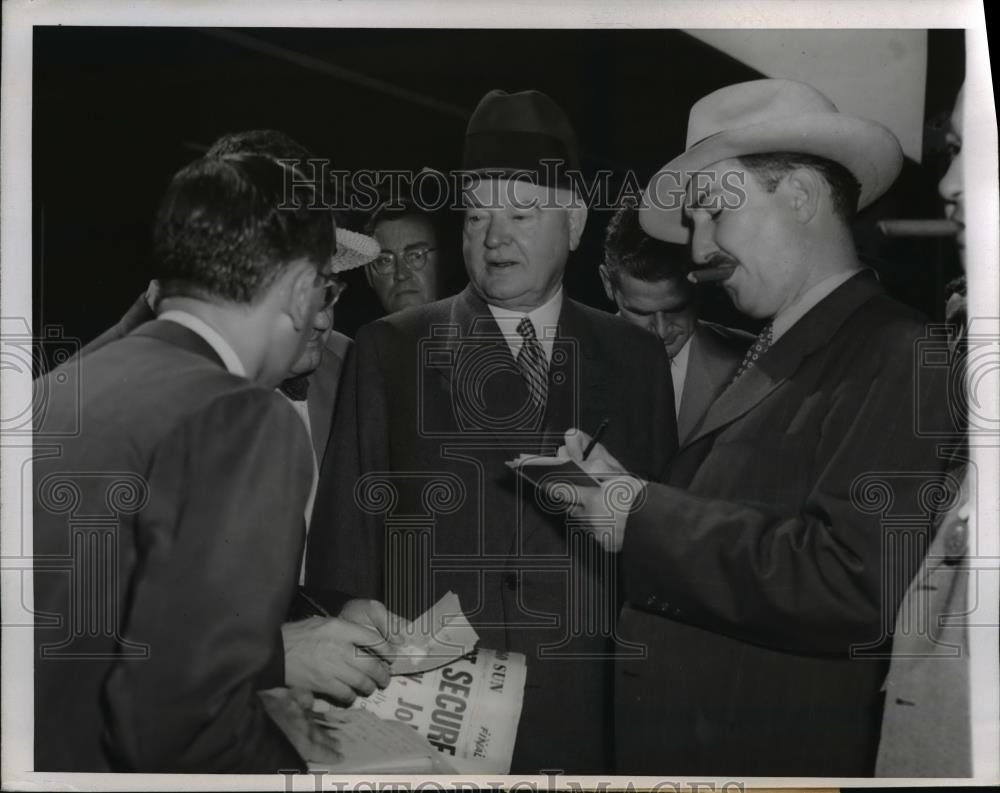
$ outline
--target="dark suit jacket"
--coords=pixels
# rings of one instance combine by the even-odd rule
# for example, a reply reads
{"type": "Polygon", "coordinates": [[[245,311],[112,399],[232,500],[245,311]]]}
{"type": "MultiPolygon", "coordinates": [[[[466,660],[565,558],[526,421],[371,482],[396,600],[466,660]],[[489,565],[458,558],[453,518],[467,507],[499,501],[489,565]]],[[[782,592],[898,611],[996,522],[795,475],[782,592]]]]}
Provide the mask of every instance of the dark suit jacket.
{"type": "Polygon", "coordinates": [[[540,417],[530,411],[527,387],[486,304],[470,288],[455,297],[386,317],[360,329],[350,360],[328,454],[316,502],[307,557],[307,584],[332,583],[355,594],[383,598],[391,609],[412,619],[450,589],[457,593],[485,648],[516,651],[527,655],[528,679],[512,772],[559,768],[574,772],[607,770],[609,766],[610,670],[606,657],[615,614],[614,559],[568,527],[559,509],[544,510],[535,501],[535,493],[503,464],[523,452],[554,453],[568,427],[595,428],[605,416],[611,418],[604,442],[629,468],[655,477],[663,471],[676,446],[672,392],[663,349],[654,336],[617,318],[565,299],[553,353],[546,416],[540,417]]]}
{"type": "MultiPolygon", "coordinates": [[[[325,453],[337,396],[342,369],[352,342],[350,338],[335,331],[330,331],[320,365],[309,376],[308,404],[312,439],[317,461],[322,463],[325,453]]],[[[155,319],[155,315],[143,292],[117,323],[82,348],[80,352],[81,357],[88,355],[112,341],[125,337],[141,325],[155,319]]]]}
{"type": "Polygon", "coordinates": [[[650,485],[628,520],[622,554],[626,605],[621,619],[624,636],[647,644],[648,658],[619,662],[616,677],[618,771],[625,773],[866,776],[872,775],[881,706],[884,642],[902,590],[919,562],[911,544],[928,530],[933,511],[933,488],[942,467],[934,440],[918,431],[926,417],[946,411],[945,370],[915,366],[924,329],[922,319],[887,297],[870,273],[849,279],[793,326],[761,360],[715,402],[698,430],[681,446],[667,485],[650,485]]]}
{"type": "Polygon", "coordinates": [[[753,339],[750,334],[713,323],[699,320],[691,339],[688,363],[677,420],[679,441],[683,442],[706,414],[710,405],[729,384],[753,339]]]}
{"type": "Polygon", "coordinates": [[[310,480],[309,448],[302,422],[279,395],[227,372],[203,339],[176,323],[158,320],[37,381],[34,532],[36,633],[35,700],[35,768],[40,771],[271,772],[303,763],[260,706],[256,691],[283,683],[280,627],[292,597],[302,546],[302,515],[310,480]]]}

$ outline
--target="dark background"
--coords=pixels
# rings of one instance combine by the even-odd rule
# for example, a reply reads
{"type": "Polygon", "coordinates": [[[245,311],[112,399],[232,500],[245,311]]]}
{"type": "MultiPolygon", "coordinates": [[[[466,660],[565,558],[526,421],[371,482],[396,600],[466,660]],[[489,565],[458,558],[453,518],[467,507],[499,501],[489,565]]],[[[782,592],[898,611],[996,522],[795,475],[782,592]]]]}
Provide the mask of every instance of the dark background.
{"type": "MultiPolygon", "coordinates": [[[[670,30],[511,30],[102,28],[36,27],[34,35],[33,148],[33,309],[36,335],[46,326],[60,326],[66,335],[88,341],[116,321],[149,281],[149,228],[160,196],[171,176],[223,133],[256,128],[282,129],[338,169],[459,168],[466,118],[490,88],[544,90],[569,113],[582,147],[584,172],[613,168],[616,188],[629,168],[644,182],[684,147],[688,109],[698,98],[721,86],[763,76],[747,66],[681,32],[670,30]]],[[[908,161],[897,184],[858,221],[856,232],[862,256],[877,269],[890,292],[940,321],[946,282],[958,272],[958,262],[948,241],[889,241],[878,237],[873,224],[881,217],[933,217],[941,214],[935,186],[944,169],[943,126],[964,74],[963,31],[934,30],[929,35],[924,164],[908,161]]],[[[565,281],[569,296],[609,309],[597,275],[608,211],[591,211],[581,248],[572,256],[565,281]]],[[[337,308],[336,327],[349,335],[380,311],[359,270],[337,308]]],[[[705,313],[711,319],[755,329],[731,308],[721,289],[709,293],[705,313]]]]}

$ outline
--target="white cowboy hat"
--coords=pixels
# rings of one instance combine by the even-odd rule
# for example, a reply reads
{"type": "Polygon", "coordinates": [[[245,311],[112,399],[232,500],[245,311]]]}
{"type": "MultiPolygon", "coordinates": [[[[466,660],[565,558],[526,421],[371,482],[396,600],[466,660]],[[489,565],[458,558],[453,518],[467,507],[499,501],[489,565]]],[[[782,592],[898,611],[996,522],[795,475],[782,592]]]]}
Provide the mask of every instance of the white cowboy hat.
{"type": "Polygon", "coordinates": [[[808,154],[828,159],[844,166],[855,176],[861,187],[858,209],[864,208],[884,193],[899,174],[904,160],[900,144],[891,131],[877,122],[845,115],[824,95],[808,84],[784,79],[763,79],[724,87],[700,99],[692,108],[689,116],[686,150],[658,171],[647,186],[639,213],[640,225],[650,236],[671,242],[686,243],[691,233],[683,223],[683,207],[685,190],[690,175],[720,161],[745,155],[784,152],[808,154]]]}
{"type": "Polygon", "coordinates": [[[338,227],[335,229],[337,250],[333,258],[333,272],[338,273],[347,271],[364,265],[375,259],[381,252],[379,244],[376,240],[366,235],[338,227]]]}

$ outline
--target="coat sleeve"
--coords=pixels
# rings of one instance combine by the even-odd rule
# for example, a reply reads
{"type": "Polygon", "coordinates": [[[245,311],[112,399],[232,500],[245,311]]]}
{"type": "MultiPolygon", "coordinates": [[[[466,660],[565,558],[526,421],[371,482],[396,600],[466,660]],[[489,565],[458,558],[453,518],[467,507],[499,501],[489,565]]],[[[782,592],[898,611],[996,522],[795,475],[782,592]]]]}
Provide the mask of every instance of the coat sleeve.
{"type": "MultiPolygon", "coordinates": [[[[915,428],[929,425],[925,419],[946,410],[945,370],[914,371],[915,337],[902,339],[883,351],[876,366],[835,388],[809,471],[786,471],[788,477],[810,476],[810,484],[797,512],[758,501],[730,501],[698,495],[665,484],[649,484],[629,515],[622,552],[625,597],[632,605],[765,646],[800,652],[843,653],[849,646],[883,640],[904,589],[920,563],[918,535],[927,531],[927,520],[897,523],[898,530],[887,530],[878,501],[889,491],[893,515],[928,515],[927,500],[942,479],[936,438],[924,436],[915,428]]],[[[755,463],[781,470],[782,460],[760,460],[755,463]]]]}
{"type": "Polygon", "coordinates": [[[320,475],[310,528],[306,562],[306,585],[312,589],[340,591],[358,597],[382,599],[383,520],[381,516],[363,508],[359,503],[357,488],[364,473],[388,470],[388,409],[386,387],[380,364],[373,326],[365,326],[359,333],[348,355],[330,438],[320,475]]]}
{"type": "Polygon", "coordinates": [[[108,749],[116,762],[128,770],[152,772],[270,772],[303,767],[302,761],[262,708],[257,696],[261,675],[280,647],[280,630],[293,592],[302,546],[302,514],[311,478],[308,441],[301,420],[271,392],[250,388],[218,398],[186,421],[160,443],[148,472],[150,500],[140,516],[136,540],[138,560],[124,621],[125,641],[147,649],[147,657],[119,660],[104,687],[109,717],[108,749]]]}

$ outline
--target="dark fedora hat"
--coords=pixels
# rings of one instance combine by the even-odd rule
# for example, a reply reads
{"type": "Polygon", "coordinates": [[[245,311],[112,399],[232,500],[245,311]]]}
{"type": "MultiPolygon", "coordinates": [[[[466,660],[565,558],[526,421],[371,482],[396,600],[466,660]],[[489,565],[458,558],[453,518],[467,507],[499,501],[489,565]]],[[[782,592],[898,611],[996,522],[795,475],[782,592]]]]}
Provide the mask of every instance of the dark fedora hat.
{"type": "Polygon", "coordinates": [[[462,166],[465,171],[531,178],[539,184],[551,186],[569,186],[568,170],[579,171],[579,159],[575,135],[566,114],[549,96],[535,89],[513,93],[494,88],[482,98],[469,120],[466,132],[462,166]]]}

